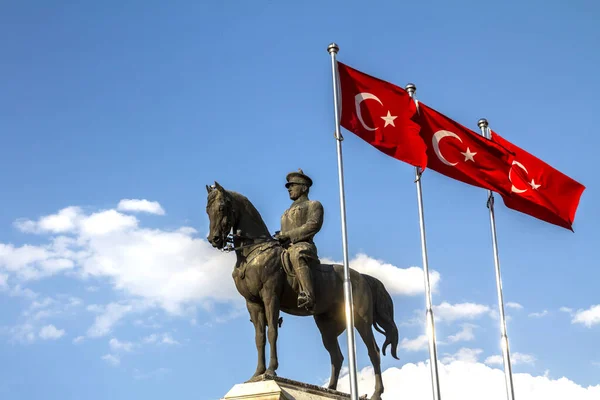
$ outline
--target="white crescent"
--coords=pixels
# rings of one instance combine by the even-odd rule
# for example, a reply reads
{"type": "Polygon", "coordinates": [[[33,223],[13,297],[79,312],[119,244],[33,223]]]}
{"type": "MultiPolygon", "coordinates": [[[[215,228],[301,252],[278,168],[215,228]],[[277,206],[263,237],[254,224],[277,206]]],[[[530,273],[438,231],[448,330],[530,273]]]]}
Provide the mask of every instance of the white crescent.
{"type": "Polygon", "coordinates": [[[362,125],[366,130],[373,131],[377,130],[379,128],[372,128],[366,125],[362,117],[360,106],[363,100],[371,99],[375,100],[383,105],[378,97],[371,93],[364,92],[356,95],[355,98],[355,103],[356,113],[359,120],[362,125]]]}
{"type": "Polygon", "coordinates": [[[439,144],[443,138],[448,137],[452,137],[458,139],[462,144],[462,139],[456,134],[452,132],[445,130],[439,130],[433,135],[432,139],[432,143],[434,151],[438,158],[445,164],[451,166],[455,166],[458,162],[452,163],[445,159],[439,148],[439,144]]]}
{"type": "MultiPolygon", "coordinates": [[[[518,161],[514,161],[513,160],[512,165],[515,165],[523,170],[527,173],[529,173],[528,172],[525,166],[519,162],[518,161]]],[[[516,187],[515,187],[513,183],[511,190],[512,192],[519,193],[523,193],[527,191],[529,189],[519,189],[516,187]]],[[[512,183],[511,175],[512,171],[512,167],[510,168],[508,177],[510,182],[512,183]]]]}

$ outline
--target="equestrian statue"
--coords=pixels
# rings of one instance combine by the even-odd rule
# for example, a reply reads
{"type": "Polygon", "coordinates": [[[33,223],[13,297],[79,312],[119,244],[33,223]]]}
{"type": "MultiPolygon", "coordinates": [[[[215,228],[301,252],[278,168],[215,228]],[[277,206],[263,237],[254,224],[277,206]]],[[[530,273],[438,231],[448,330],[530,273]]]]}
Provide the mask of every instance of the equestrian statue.
{"type": "MultiPolygon", "coordinates": [[[[346,330],[343,283],[344,279],[343,266],[338,264],[321,264],[313,238],[321,229],[324,213],[322,203],[308,198],[312,180],[302,170],[288,173],[285,186],[293,203],[284,213],[281,219],[281,230],[271,235],[259,212],[246,197],[236,192],[224,189],[218,182],[206,187],[208,193],[206,210],[210,221],[210,231],[207,239],[215,249],[236,252],[236,262],[232,275],[237,290],[245,298],[251,321],[255,328],[255,339],[258,355],[257,369],[251,379],[263,374],[275,375],[278,367],[277,344],[278,330],[280,326],[280,311],[297,316],[313,316],[331,360],[331,374],[328,388],[336,389],[343,360],[337,337],[346,330]],[[270,358],[266,367],[265,352],[267,336],[270,348],[270,358]]],[[[390,345],[392,357],[397,358],[398,330],[393,318],[393,302],[382,282],[372,276],[350,269],[354,314],[354,325],[367,348],[369,357],[375,371],[375,388],[371,400],[379,400],[384,390],[381,374],[380,351],[375,339],[372,327],[384,335],[383,354],[390,345]]]]}

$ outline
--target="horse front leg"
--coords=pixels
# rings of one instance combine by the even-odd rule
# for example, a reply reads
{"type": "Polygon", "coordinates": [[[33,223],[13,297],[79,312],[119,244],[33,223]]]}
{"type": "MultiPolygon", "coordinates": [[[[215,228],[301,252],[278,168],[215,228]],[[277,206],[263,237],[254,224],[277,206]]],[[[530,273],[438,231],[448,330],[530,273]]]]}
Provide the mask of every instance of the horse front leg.
{"type": "Polygon", "coordinates": [[[278,296],[272,292],[262,299],[265,305],[266,320],[268,327],[268,337],[270,348],[270,361],[266,373],[271,375],[276,376],[276,371],[278,367],[277,342],[278,334],[278,323],[280,311],[280,304],[278,296]]]}
{"type": "Polygon", "coordinates": [[[264,373],[266,368],[265,363],[265,347],[266,343],[265,334],[265,325],[266,321],[264,308],[262,304],[254,303],[247,300],[247,307],[250,314],[251,320],[255,328],[255,339],[258,356],[257,366],[255,372],[250,380],[264,373]]]}

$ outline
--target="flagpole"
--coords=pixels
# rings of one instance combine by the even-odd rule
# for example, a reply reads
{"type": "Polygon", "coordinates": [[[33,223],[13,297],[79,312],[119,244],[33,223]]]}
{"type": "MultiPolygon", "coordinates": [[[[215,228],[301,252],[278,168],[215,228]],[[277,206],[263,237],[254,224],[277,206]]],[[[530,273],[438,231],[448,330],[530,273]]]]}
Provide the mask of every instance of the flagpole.
{"type": "Polygon", "coordinates": [[[358,400],[358,393],[355,338],[354,329],[354,317],[352,293],[348,255],[345,196],[342,151],[342,145],[343,137],[340,131],[340,113],[338,99],[339,88],[338,87],[338,73],[336,56],[339,50],[337,44],[331,43],[327,49],[331,56],[334,107],[335,125],[335,136],[337,147],[337,156],[340,199],[341,219],[343,254],[345,307],[348,353],[348,363],[350,382],[350,388],[351,400],[358,400]]]}
{"type": "MultiPolygon", "coordinates": [[[[496,226],[494,210],[494,197],[492,191],[488,190],[488,195],[487,206],[489,210],[491,234],[494,256],[495,269],[498,304],[500,316],[501,342],[501,347],[503,356],[505,379],[508,400],[514,400],[514,389],[509,347],[505,316],[500,265],[496,232],[496,226]]],[[[487,120],[483,118],[478,121],[478,125],[483,136],[490,140],[490,137],[487,120]]]]}
{"type": "MultiPolygon", "coordinates": [[[[421,245],[426,299],[426,326],[429,345],[430,364],[432,379],[433,400],[441,400],[438,368],[434,318],[432,306],[431,287],[430,282],[428,262],[424,216],[424,210],[422,196],[422,191],[421,182],[422,172],[419,167],[415,167],[415,180],[417,191],[417,197],[419,213],[421,245]]],[[[414,100],[418,111],[418,103],[414,97],[417,87],[413,84],[407,84],[405,88],[409,95],[414,100]]]]}

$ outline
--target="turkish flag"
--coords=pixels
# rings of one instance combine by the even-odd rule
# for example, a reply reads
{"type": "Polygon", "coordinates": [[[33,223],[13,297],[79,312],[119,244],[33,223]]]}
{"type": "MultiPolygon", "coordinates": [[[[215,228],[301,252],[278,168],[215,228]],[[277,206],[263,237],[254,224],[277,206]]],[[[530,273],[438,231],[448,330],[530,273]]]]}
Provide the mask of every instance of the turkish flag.
{"type": "Polygon", "coordinates": [[[419,126],[412,119],[416,113],[416,107],[414,102],[405,90],[390,83],[363,73],[342,63],[338,62],[339,79],[341,90],[342,108],[340,124],[382,152],[392,157],[418,167],[425,168],[427,163],[426,146],[419,134],[419,126]]]}
{"type": "Polygon", "coordinates": [[[465,183],[494,191],[502,194],[511,195],[511,184],[508,178],[513,155],[505,148],[474,132],[424,104],[419,101],[419,108],[418,121],[421,127],[420,134],[427,145],[428,168],[447,176],[465,183]]]}
{"type": "Polygon", "coordinates": [[[512,196],[507,197],[503,196],[504,203],[507,207],[524,213],[549,223],[554,224],[573,231],[572,226],[581,195],[585,189],[583,185],[574,180],[522,149],[513,144],[492,131],[492,140],[513,152],[515,156],[508,177],[511,182],[511,188],[512,196]]]}

